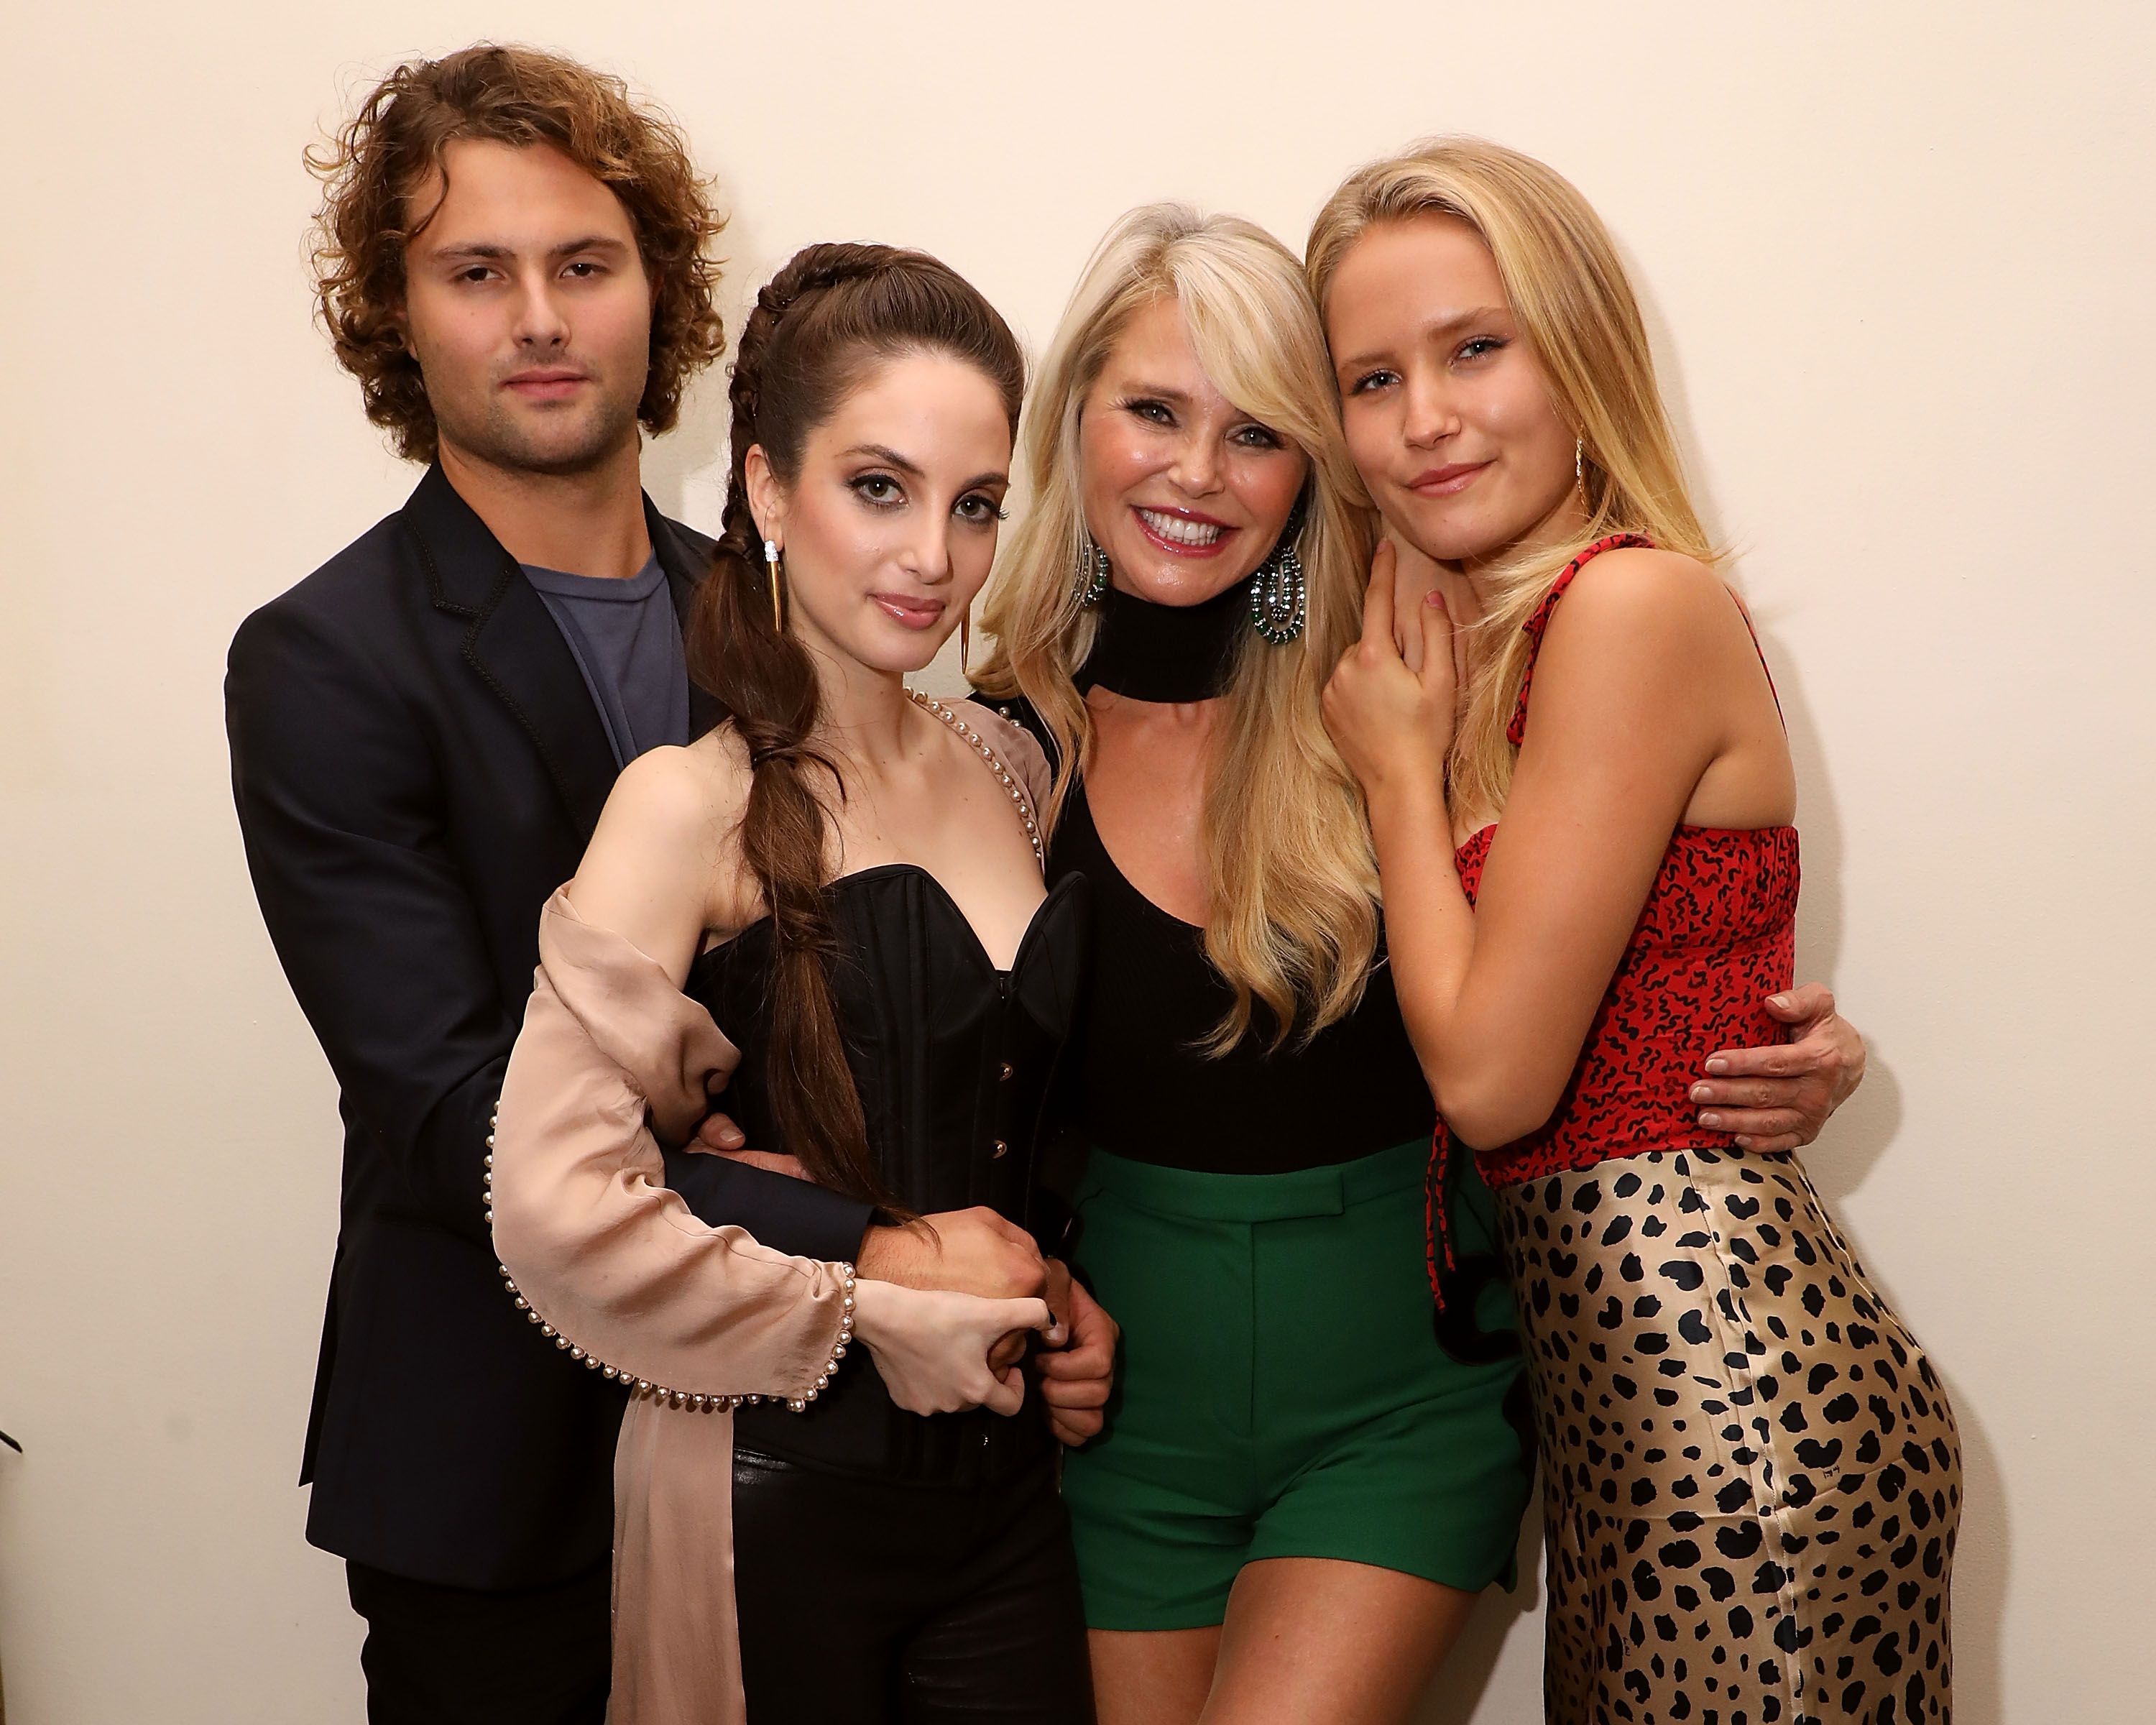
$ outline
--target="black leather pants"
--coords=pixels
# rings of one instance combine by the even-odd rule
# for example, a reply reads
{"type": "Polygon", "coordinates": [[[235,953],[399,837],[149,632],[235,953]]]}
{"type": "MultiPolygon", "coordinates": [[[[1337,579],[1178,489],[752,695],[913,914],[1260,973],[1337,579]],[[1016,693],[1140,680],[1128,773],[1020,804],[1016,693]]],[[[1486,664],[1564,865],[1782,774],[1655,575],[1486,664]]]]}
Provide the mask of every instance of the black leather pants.
{"type": "Polygon", "coordinates": [[[751,1725],[1091,1725],[1093,1707],[1081,1604],[1066,1516],[1055,1490],[1050,1459],[998,1479],[925,1484],[845,1473],[737,1449],[733,1468],[737,1594],[745,1689],[751,1725]]]}

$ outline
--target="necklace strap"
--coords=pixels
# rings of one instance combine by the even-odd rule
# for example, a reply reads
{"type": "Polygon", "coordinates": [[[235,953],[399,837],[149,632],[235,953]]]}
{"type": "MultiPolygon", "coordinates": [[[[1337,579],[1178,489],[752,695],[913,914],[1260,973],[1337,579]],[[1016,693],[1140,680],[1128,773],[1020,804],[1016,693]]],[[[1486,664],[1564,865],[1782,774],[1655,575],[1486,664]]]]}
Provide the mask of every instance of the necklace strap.
{"type": "Polygon", "coordinates": [[[906,694],[918,705],[951,727],[987,764],[1011,799],[1025,830],[1040,867],[1045,873],[1045,846],[1034,810],[1021,781],[968,721],[946,704],[932,696],[909,688],[906,694]]]}

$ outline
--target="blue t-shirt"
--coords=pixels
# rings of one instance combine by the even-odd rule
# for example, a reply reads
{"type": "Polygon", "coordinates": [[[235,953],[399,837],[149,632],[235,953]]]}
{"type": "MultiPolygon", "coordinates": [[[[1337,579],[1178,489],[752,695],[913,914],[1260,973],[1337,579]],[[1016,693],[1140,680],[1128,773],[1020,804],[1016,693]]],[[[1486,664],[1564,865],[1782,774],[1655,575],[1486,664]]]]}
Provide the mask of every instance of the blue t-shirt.
{"type": "Polygon", "coordinates": [[[636,575],[625,580],[575,575],[531,565],[521,566],[556,622],[576,660],[605,728],[617,763],[622,767],[650,747],[689,742],[689,698],[682,635],[664,571],[654,555],[636,575]]]}

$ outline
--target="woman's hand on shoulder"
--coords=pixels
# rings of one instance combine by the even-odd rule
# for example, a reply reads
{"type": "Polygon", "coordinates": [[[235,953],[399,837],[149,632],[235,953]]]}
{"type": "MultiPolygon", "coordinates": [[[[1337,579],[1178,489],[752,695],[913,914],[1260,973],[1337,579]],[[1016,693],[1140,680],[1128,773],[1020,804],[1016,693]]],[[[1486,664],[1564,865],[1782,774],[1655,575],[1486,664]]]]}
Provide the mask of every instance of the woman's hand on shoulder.
{"type": "Polygon", "coordinates": [[[661,964],[678,983],[685,978],[706,928],[714,925],[713,884],[731,878],[732,870],[721,867],[746,792],[720,739],[708,738],[688,747],[660,747],[638,757],[619,776],[569,890],[570,898],[582,918],[621,934],[661,964]]]}
{"type": "Polygon", "coordinates": [[[1440,786],[1455,723],[1458,688],[1450,619],[1439,592],[1430,591],[1416,622],[1421,644],[1419,667],[1412,668],[1399,644],[1395,622],[1395,552],[1389,541],[1378,547],[1367,591],[1361,637],[1342,654],[1323,691],[1322,713],[1336,746],[1368,795],[1375,796],[1399,785],[1440,786]]]}

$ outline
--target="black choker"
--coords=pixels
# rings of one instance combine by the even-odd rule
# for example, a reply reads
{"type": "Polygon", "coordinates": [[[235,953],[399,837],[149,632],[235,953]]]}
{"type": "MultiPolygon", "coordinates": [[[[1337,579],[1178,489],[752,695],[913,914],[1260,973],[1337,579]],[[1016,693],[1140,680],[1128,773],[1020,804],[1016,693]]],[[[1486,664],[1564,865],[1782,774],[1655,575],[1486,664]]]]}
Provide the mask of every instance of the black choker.
{"type": "Polygon", "coordinates": [[[1204,701],[1224,695],[1230,681],[1240,635],[1250,628],[1249,605],[1243,583],[1238,582],[1214,598],[1192,607],[1159,605],[1109,587],[1099,600],[1100,626],[1094,646],[1075,680],[1081,691],[1096,685],[1137,701],[1167,704],[1204,701]]]}

